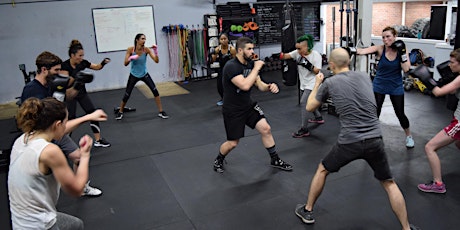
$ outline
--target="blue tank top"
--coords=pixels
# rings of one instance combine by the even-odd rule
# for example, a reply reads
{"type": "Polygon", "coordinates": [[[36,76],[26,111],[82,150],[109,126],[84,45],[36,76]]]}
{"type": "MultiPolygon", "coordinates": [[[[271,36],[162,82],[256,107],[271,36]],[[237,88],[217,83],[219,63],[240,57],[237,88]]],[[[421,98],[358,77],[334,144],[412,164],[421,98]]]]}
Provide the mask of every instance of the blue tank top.
{"type": "Polygon", "coordinates": [[[385,47],[384,47],[381,59],[378,64],[377,73],[373,81],[373,88],[374,92],[382,94],[397,95],[403,95],[404,93],[402,77],[402,69],[400,63],[400,57],[398,54],[394,61],[389,61],[385,55],[385,47]]]}
{"type": "MultiPolygon", "coordinates": [[[[145,53],[141,53],[143,54],[139,55],[138,59],[134,60],[131,60],[131,68],[130,73],[134,76],[138,78],[142,78],[143,77],[147,74],[146,60],[147,54],[145,53]]],[[[133,55],[135,54],[134,52],[133,55]]]]}

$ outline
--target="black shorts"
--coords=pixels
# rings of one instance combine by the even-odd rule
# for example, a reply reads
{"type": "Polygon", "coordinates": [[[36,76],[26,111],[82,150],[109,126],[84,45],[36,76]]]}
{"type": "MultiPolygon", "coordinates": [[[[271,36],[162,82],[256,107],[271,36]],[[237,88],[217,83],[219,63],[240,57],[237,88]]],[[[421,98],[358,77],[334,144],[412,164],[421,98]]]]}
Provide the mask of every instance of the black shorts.
{"type": "Polygon", "coordinates": [[[384,148],[384,144],[381,136],[376,138],[372,138],[357,142],[349,144],[342,144],[336,143],[326,157],[321,161],[327,171],[332,172],[338,172],[340,168],[355,160],[360,159],[364,159],[370,166],[374,172],[374,177],[381,181],[384,180],[388,180],[392,179],[392,176],[384,148]]]}
{"type": "Polygon", "coordinates": [[[237,140],[244,137],[245,125],[246,125],[252,129],[254,129],[256,125],[261,119],[265,118],[264,113],[258,104],[254,102],[254,105],[248,111],[240,113],[223,113],[224,124],[227,136],[227,140],[237,140]]]}

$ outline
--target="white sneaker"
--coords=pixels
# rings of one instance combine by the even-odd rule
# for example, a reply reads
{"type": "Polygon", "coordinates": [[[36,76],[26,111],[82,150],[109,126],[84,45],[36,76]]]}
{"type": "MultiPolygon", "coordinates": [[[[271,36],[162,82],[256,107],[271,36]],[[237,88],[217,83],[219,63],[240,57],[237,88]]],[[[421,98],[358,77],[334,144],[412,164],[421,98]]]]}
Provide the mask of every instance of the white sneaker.
{"type": "Polygon", "coordinates": [[[89,185],[90,181],[88,181],[85,186],[84,190],[83,191],[83,196],[93,196],[93,197],[102,195],[102,191],[100,189],[93,187],[92,187],[89,185]]]}
{"type": "Polygon", "coordinates": [[[406,147],[409,148],[413,148],[415,143],[414,142],[413,138],[411,137],[413,136],[407,136],[406,139],[406,147]]]}

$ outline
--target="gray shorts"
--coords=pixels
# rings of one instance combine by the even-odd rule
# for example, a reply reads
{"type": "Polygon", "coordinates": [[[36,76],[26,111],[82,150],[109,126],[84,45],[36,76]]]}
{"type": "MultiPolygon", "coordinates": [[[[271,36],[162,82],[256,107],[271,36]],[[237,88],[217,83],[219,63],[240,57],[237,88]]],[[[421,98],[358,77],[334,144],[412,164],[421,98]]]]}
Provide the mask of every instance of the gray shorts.
{"type": "Polygon", "coordinates": [[[322,163],[327,171],[332,172],[338,172],[340,168],[355,160],[360,159],[364,159],[370,166],[373,169],[375,178],[381,181],[384,180],[388,180],[392,179],[392,176],[384,148],[384,144],[381,136],[376,138],[372,138],[348,144],[342,144],[336,143],[333,147],[329,153],[322,161],[322,163]]]}
{"type": "Polygon", "coordinates": [[[67,157],[73,152],[77,150],[79,147],[68,134],[66,134],[58,141],[53,140],[53,144],[54,142],[57,146],[58,145],[65,155],[67,157]]]}

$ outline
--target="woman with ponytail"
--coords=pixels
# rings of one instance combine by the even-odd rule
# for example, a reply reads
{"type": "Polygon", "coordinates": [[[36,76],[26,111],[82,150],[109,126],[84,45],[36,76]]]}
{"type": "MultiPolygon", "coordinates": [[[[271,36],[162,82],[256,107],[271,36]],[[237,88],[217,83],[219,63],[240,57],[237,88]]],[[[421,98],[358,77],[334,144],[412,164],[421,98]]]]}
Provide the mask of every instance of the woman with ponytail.
{"type": "Polygon", "coordinates": [[[66,157],[58,146],[52,143],[52,140],[60,140],[65,134],[68,115],[65,104],[51,97],[41,100],[32,97],[24,101],[19,109],[16,117],[18,126],[24,133],[15,140],[12,150],[8,176],[8,186],[10,206],[13,229],[83,229],[83,222],[79,218],[63,213],[57,212],[56,207],[59,196],[60,188],[71,195],[78,197],[82,194],[88,179],[88,171],[92,139],[87,135],[82,137],[79,143],[81,155],[78,167],[75,172],[69,167],[66,157]]]}
{"type": "Polygon", "coordinates": [[[149,88],[153,94],[155,102],[159,110],[158,117],[165,119],[170,118],[167,114],[163,109],[159,93],[157,88],[147,70],[146,63],[147,57],[147,53],[155,63],[159,62],[157,47],[156,45],[153,45],[151,50],[149,47],[145,47],[146,36],[140,33],[135,36],[134,42],[134,46],[128,47],[125,57],[124,61],[124,65],[127,66],[131,63],[130,75],[127,83],[126,90],[121,102],[119,111],[118,111],[116,116],[116,120],[121,120],[123,117],[123,111],[126,104],[130,96],[135,85],[139,81],[143,81],[149,88]]]}
{"type": "MultiPolygon", "coordinates": [[[[76,116],[77,102],[78,102],[87,115],[97,110],[89,97],[84,83],[79,80],[78,73],[87,68],[94,70],[101,70],[106,64],[110,62],[110,58],[104,58],[99,64],[92,63],[84,59],[84,50],[82,44],[77,40],[72,40],[68,52],[70,58],[62,63],[60,74],[71,77],[70,83],[71,87],[66,91],[66,102],[69,113],[69,119],[74,119],[76,116]]],[[[108,141],[101,137],[101,130],[99,122],[95,121],[91,121],[90,126],[93,132],[95,138],[94,147],[110,147],[111,144],[108,141]]]]}

